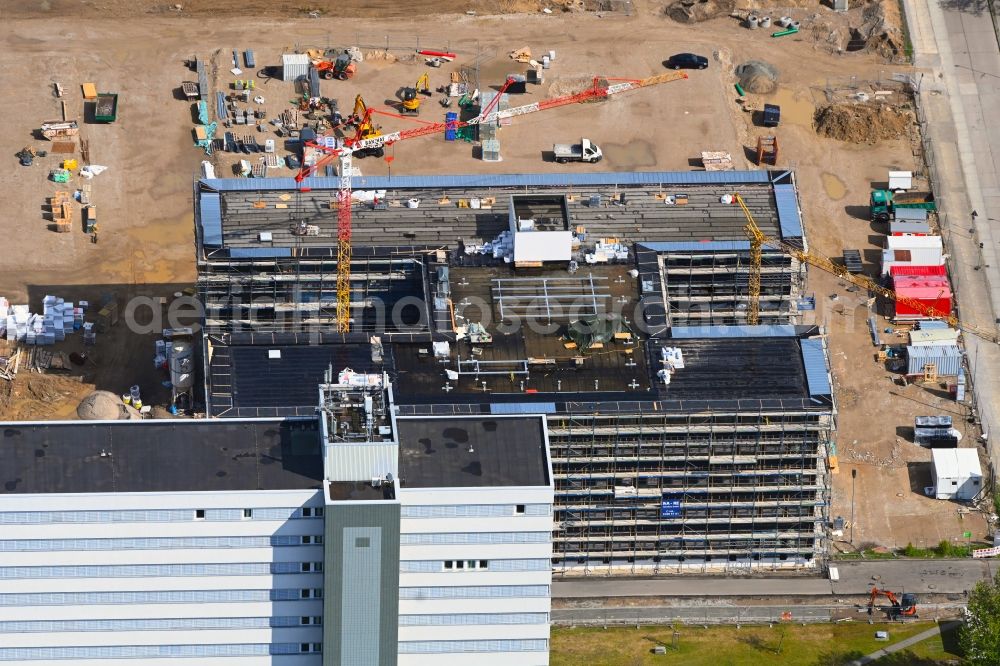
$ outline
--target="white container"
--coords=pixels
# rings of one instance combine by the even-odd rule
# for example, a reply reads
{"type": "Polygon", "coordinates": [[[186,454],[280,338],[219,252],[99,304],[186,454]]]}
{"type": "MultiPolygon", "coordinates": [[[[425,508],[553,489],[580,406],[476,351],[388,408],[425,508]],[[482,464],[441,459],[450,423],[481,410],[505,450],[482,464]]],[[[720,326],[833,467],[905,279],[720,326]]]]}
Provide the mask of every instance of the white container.
{"type": "Polygon", "coordinates": [[[752,30],[759,28],[759,20],[757,16],[753,15],[749,15],[747,19],[747,27],[752,30]]]}
{"type": "Polygon", "coordinates": [[[419,199],[412,198],[407,201],[407,207],[411,209],[415,209],[419,207],[419,203],[420,203],[419,199]]]}
{"type": "Polygon", "coordinates": [[[556,52],[553,50],[549,50],[548,55],[550,61],[554,61],[556,58],[556,52]]]}
{"type": "Polygon", "coordinates": [[[760,19],[760,27],[765,29],[771,27],[771,19],[768,15],[760,19]]]}

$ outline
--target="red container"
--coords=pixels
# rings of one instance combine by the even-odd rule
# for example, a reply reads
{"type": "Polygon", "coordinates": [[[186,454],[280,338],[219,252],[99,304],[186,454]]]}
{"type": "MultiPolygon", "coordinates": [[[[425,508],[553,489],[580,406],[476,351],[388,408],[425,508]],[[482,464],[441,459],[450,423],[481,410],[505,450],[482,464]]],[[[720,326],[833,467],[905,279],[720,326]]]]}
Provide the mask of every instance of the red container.
{"type": "MultiPolygon", "coordinates": [[[[935,275],[894,275],[893,279],[894,291],[901,296],[916,300],[940,314],[950,314],[952,305],[952,291],[947,277],[935,275]]],[[[910,304],[896,301],[896,319],[923,319],[927,316],[920,310],[910,304]]],[[[935,267],[904,267],[908,268],[937,268],[935,267]]]]}

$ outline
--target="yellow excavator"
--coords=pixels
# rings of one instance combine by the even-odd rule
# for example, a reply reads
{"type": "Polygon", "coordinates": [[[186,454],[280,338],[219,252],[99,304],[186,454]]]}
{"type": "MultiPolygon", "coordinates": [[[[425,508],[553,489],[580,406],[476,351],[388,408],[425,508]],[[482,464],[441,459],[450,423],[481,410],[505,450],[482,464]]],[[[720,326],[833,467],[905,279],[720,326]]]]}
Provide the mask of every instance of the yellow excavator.
{"type": "MultiPolygon", "coordinates": [[[[382,135],[381,127],[372,123],[372,114],[362,97],[359,93],[356,97],[353,111],[346,124],[356,127],[356,133],[352,140],[357,141],[376,138],[382,135]]],[[[353,156],[360,158],[369,156],[384,157],[384,148],[380,146],[376,148],[368,148],[354,151],[353,156]]]]}
{"type": "Polygon", "coordinates": [[[418,78],[416,84],[412,87],[406,87],[401,90],[401,109],[403,113],[418,115],[421,102],[419,95],[431,96],[432,92],[429,83],[429,75],[425,73],[418,78]]]}

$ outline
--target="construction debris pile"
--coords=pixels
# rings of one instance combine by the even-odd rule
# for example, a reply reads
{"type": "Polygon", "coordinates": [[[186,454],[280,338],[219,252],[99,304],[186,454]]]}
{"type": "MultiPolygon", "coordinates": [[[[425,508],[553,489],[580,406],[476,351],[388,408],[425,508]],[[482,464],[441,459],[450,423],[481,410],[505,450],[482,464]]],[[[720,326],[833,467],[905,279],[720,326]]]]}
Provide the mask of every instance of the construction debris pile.
{"type": "Polygon", "coordinates": [[[881,103],[849,103],[828,105],[817,110],[815,117],[815,131],[821,136],[854,143],[866,143],[873,144],[883,140],[897,139],[905,136],[909,127],[913,122],[912,113],[881,103]]]}
{"type": "Polygon", "coordinates": [[[678,0],[666,7],[665,12],[671,19],[683,23],[696,23],[731,14],[736,8],[736,0],[678,0]]]}

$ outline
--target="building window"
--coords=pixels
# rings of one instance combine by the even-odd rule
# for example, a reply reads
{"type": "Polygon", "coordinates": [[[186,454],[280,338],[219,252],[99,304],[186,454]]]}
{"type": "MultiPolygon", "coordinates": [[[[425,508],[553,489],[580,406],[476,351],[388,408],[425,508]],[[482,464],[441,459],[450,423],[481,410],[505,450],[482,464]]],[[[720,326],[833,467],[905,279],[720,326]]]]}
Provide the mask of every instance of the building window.
{"type": "Polygon", "coordinates": [[[195,516],[194,516],[196,520],[204,520],[206,517],[206,511],[203,509],[196,509],[195,512],[195,516]]]}
{"type": "Polygon", "coordinates": [[[323,507],[303,507],[301,510],[301,518],[318,518],[323,517],[324,513],[323,507]]]}
{"type": "Polygon", "coordinates": [[[313,512],[315,517],[320,518],[318,517],[323,517],[324,513],[324,508],[322,507],[316,507],[313,512]]]}
{"type": "Polygon", "coordinates": [[[521,504],[517,504],[519,505],[516,505],[515,510],[516,514],[524,514],[525,512],[525,505],[521,504]]]}
{"type": "Polygon", "coordinates": [[[300,625],[306,626],[311,625],[322,625],[322,620],[321,616],[301,616],[300,619],[300,625]]]}
{"type": "Polygon", "coordinates": [[[300,571],[304,573],[315,572],[322,572],[322,562],[301,562],[300,565],[300,571]]]}
{"type": "Polygon", "coordinates": [[[478,570],[488,569],[488,560],[465,560],[449,561],[443,561],[444,569],[447,570],[478,570]]]}
{"type": "Polygon", "coordinates": [[[304,535],[300,537],[300,543],[303,545],[319,545],[323,544],[323,536],[316,536],[304,535]]]}
{"type": "Polygon", "coordinates": [[[321,643],[301,643],[299,653],[321,653],[321,643]]]}
{"type": "Polygon", "coordinates": [[[253,516],[253,510],[251,509],[243,509],[242,516],[243,519],[251,519],[253,516]]]}
{"type": "Polygon", "coordinates": [[[356,537],[355,542],[355,548],[370,548],[370,537],[356,537]]]}

